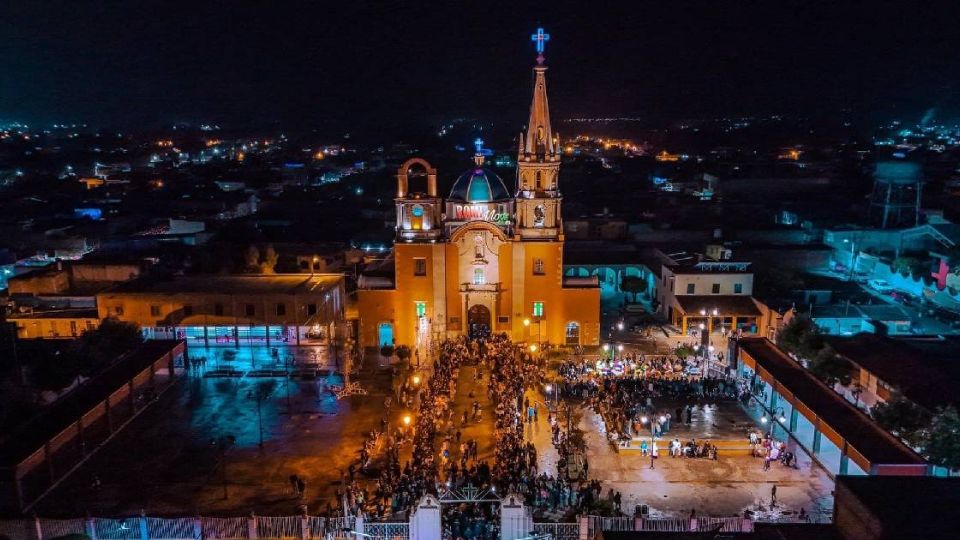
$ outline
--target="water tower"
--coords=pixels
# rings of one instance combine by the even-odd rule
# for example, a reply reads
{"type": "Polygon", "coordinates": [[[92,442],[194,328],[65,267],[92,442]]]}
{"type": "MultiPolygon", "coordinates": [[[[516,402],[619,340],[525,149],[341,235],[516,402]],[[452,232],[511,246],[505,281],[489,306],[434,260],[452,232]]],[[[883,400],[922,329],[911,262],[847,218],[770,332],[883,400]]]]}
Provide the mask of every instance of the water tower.
{"type": "Polygon", "coordinates": [[[870,213],[872,218],[877,220],[882,228],[914,227],[919,225],[922,187],[922,171],[920,163],[904,160],[880,161],[876,163],[874,174],[875,182],[870,198],[870,213]]]}

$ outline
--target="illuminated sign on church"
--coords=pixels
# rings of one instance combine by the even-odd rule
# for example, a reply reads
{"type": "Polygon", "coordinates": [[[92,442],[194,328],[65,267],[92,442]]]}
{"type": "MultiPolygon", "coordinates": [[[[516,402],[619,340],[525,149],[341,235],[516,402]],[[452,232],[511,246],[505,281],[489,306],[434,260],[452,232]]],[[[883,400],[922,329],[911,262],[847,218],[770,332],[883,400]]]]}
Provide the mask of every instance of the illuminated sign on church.
{"type": "Polygon", "coordinates": [[[505,212],[501,212],[495,207],[485,204],[459,204],[454,206],[454,219],[458,221],[467,221],[482,220],[492,222],[501,225],[509,224],[510,220],[509,214],[505,212]]]}

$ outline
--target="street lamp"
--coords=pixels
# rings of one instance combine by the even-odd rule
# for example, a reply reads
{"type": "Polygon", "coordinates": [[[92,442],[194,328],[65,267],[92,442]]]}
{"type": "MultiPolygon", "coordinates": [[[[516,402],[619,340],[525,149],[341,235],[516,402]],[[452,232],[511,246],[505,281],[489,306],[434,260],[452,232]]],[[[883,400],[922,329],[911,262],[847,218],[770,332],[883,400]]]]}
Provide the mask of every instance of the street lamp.
{"type": "Polygon", "coordinates": [[[616,325],[618,331],[623,331],[624,329],[624,325],[623,321],[619,321],[616,325]]]}
{"type": "Polygon", "coordinates": [[[421,381],[421,379],[419,375],[414,375],[412,378],[412,383],[415,385],[419,385],[421,381]]]}
{"type": "Polygon", "coordinates": [[[412,420],[410,415],[408,414],[403,416],[402,421],[405,427],[410,425],[412,420]]]}
{"type": "Polygon", "coordinates": [[[617,347],[618,352],[623,352],[624,348],[624,345],[622,344],[618,344],[617,347]]]}
{"type": "Polygon", "coordinates": [[[226,451],[235,444],[236,440],[233,435],[227,434],[215,439],[211,439],[210,445],[217,449],[220,457],[221,478],[224,500],[228,499],[226,467],[226,451]]]}
{"type": "Polygon", "coordinates": [[[553,389],[553,385],[549,383],[544,386],[544,388],[548,403],[549,403],[553,389]]]}
{"type": "Polygon", "coordinates": [[[529,350],[531,353],[535,353],[537,351],[537,347],[538,348],[536,344],[532,344],[530,345],[529,346],[529,350]]]}

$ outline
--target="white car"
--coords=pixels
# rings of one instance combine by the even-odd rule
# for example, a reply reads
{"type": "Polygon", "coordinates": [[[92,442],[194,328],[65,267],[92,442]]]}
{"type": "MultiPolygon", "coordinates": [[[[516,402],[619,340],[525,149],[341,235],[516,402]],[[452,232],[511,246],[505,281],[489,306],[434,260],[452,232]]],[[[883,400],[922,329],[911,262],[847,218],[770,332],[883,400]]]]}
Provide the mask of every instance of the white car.
{"type": "Polygon", "coordinates": [[[893,286],[885,280],[881,279],[872,279],[867,282],[868,287],[882,294],[891,294],[894,290],[893,286]]]}

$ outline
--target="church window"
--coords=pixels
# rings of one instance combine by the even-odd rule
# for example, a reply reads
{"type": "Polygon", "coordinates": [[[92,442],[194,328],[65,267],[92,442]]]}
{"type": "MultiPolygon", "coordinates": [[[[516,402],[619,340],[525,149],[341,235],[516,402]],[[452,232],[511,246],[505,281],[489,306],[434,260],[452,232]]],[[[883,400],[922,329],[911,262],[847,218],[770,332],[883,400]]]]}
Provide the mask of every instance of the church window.
{"type": "Polygon", "coordinates": [[[426,258],[414,258],[414,276],[427,276],[426,258]]]}
{"type": "Polygon", "coordinates": [[[541,258],[535,258],[533,261],[533,275],[544,275],[545,273],[544,264],[544,260],[541,258]]]}
{"type": "Polygon", "coordinates": [[[712,294],[719,294],[720,292],[720,285],[719,283],[715,283],[713,284],[712,285],[712,294]]]}
{"type": "Polygon", "coordinates": [[[410,228],[413,230],[423,230],[424,210],[422,205],[417,204],[417,205],[412,206],[411,211],[410,228]]]}
{"type": "Polygon", "coordinates": [[[538,227],[542,228],[545,224],[545,209],[543,205],[537,205],[534,209],[534,227],[538,227]]]}
{"type": "Polygon", "coordinates": [[[743,284],[741,283],[735,283],[734,286],[734,294],[742,294],[743,292],[743,284]]]}
{"type": "Polygon", "coordinates": [[[426,302],[422,301],[415,301],[415,305],[416,315],[419,319],[426,316],[426,302]]]}
{"type": "Polygon", "coordinates": [[[474,268],[473,285],[481,285],[486,283],[485,277],[485,273],[483,268],[474,268]]]}
{"type": "Polygon", "coordinates": [[[688,283],[687,286],[687,294],[695,294],[696,286],[694,283],[688,283]]]}
{"type": "Polygon", "coordinates": [[[532,315],[535,317],[543,317],[544,313],[544,304],[541,300],[537,302],[533,302],[533,310],[532,315]]]}
{"type": "Polygon", "coordinates": [[[536,171],[535,176],[535,186],[537,190],[542,189],[542,175],[541,171],[536,171]]]}

